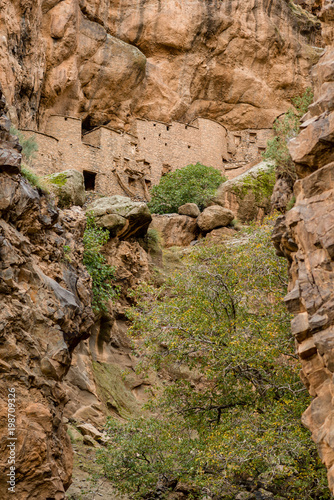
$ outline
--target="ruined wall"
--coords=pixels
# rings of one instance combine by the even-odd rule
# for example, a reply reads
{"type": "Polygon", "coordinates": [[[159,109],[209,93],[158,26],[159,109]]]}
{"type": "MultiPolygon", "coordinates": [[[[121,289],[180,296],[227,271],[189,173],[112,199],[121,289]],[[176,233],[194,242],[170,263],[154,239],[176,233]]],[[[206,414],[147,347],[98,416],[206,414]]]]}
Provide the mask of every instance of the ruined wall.
{"type": "Polygon", "coordinates": [[[334,387],[333,383],[334,363],[334,185],[334,42],[333,38],[334,26],[334,2],[324,0],[319,15],[324,25],[325,40],[328,45],[325,53],[313,70],[313,78],[315,89],[315,100],[304,119],[303,129],[297,138],[290,141],[289,148],[299,176],[294,188],[296,203],[292,209],[278,219],[273,236],[273,240],[279,254],[286,257],[289,263],[290,271],[289,292],[285,300],[290,311],[294,316],[291,325],[302,367],[301,376],[313,399],[310,405],[303,415],[303,422],[310,429],[321,458],[328,470],[329,487],[334,493],[334,387]]]}
{"type": "Polygon", "coordinates": [[[228,179],[232,179],[248,170],[252,166],[258,162],[262,161],[262,153],[266,150],[267,141],[273,137],[273,129],[267,129],[262,130],[254,129],[246,129],[248,130],[234,131],[229,131],[227,138],[227,154],[224,159],[225,173],[228,179]]]}
{"type": "Polygon", "coordinates": [[[157,184],[163,174],[183,167],[190,164],[194,164],[200,162],[208,166],[212,166],[224,172],[223,157],[226,152],[226,129],[221,125],[210,120],[198,119],[190,124],[185,124],[177,122],[173,122],[169,124],[165,123],[146,120],[136,120],[135,127],[135,132],[138,138],[138,149],[145,159],[151,166],[153,184],[157,184]]]}
{"type": "MultiPolygon", "coordinates": [[[[130,132],[124,132],[107,127],[99,127],[82,135],[82,124],[80,119],[57,115],[49,117],[44,133],[34,134],[40,150],[35,154],[34,167],[38,174],[45,175],[72,168],[94,177],[94,186],[90,185],[88,189],[92,189],[104,195],[124,194],[133,198],[148,200],[150,187],[157,185],[164,174],[197,162],[216,168],[231,178],[250,166],[251,162],[261,159],[261,151],[265,149],[266,141],[272,134],[272,130],[246,130],[238,132],[231,132],[217,122],[200,118],[187,125],[179,122],[165,123],[146,120],[136,120],[130,132]]],[[[28,135],[33,135],[33,131],[24,131],[28,135]]]]}
{"type": "Polygon", "coordinates": [[[46,172],[51,174],[66,169],[65,165],[61,156],[60,151],[59,142],[57,138],[49,135],[38,132],[28,130],[24,130],[23,133],[26,138],[34,137],[38,145],[38,152],[34,152],[34,170],[39,175],[44,175],[46,172]]]}

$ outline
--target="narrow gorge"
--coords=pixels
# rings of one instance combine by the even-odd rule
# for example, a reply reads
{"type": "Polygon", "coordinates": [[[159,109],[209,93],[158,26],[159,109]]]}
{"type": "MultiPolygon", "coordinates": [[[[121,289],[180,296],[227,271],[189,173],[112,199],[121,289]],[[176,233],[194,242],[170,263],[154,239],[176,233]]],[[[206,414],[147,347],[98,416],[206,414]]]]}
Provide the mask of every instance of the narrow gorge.
{"type": "Polygon", "coordinates": [[[334,0],[0,0],[0,493],[4,499],[33,500],[153,499],[252,500],[326,500],[334,497],[333,384],[333,219],[334,0]]]}

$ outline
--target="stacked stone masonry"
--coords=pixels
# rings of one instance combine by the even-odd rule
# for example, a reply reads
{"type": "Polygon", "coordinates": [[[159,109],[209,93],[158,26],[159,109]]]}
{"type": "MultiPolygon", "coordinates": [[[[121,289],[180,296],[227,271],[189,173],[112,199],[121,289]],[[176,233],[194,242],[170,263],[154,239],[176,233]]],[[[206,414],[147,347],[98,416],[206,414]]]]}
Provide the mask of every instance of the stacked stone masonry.
{"type": "Polygon", "coordinates": [[[39,175],[46,175],[69,169],[74,169],[83,172],[87,190],[93,190],[104,195],[125,195],[137,199],[148,200],[150,187],[159,183],[162,175],[180,168],[199,162],[218,169],[228,177],[232,178],[246,170],[259,159],[268,139],[272,136],[272,129],[235,131],[231,132],[217,122],[199,117],[190,124],[175,122],[168,124],[161,122],[137,119],[129,133],[101,126],[82,134],[82,124],[79,118],[54,115],[49,118],[44,132],[23,131],[27,136],[34,135],[38,145],[38,151],[35,155],[34,168],[39,175]]]}

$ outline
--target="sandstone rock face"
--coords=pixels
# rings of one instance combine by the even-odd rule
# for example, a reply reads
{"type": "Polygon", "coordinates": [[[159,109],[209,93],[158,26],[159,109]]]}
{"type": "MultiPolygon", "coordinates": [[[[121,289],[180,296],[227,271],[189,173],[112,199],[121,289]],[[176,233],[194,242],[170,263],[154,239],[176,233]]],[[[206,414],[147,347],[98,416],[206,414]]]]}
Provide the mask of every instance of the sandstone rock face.
{"type": "Polygon", "coordinates": [[[217,204],[229,209],[235,213],[236,218],[242,222],[248,222],[252,220],[262,220],[265,214],[269,213],[270,207],[270,201],[271,193],[268,187],[271,183],[274,187],[275,177],[272,165],[263,161],[236,177],[221,184],[210,204],[217,204]]]}
{"type": "MultiPolygon", "coordinates": [[[[292,141],[290,151],[297,164],[300,179],[296,183],[294,189],[296,200],[295,207],[278,219],[273,236],[273,240],[279,254],[287,257],[290,267],[290,275],[289,292],[285,300],[290,311],[295,315],[291,325],[302,367],[301,376],[313,399],[303,416],[303,422],[311,431],[320,455],[328,470],[329,487],[334,493],[334,444],[333,440],[334,416],[333,383],[334,361],[334,297],[333,290],[334,276],[333,272],[334,262],[334,164],[332,160],[333,141],[331,132],[334,91],[334,55],[333,46],[329,46],[313,72],[315,87],[315,103],[311,106],[306,118],[305,127],[299,136],[292,141]]],[[[324,2],[322,14],[333,32],[334,10],[334,3],[324,2]]]]}
{"type": "Polygon", "coordinates": [[[13,0],[0,5],[0,80],[12,112],[20,128],[43,128],[47,116],[53,113],[82,117],[86,129],[106,123],[122,128],[127,127],[134,115],[167,122],[174,120],[189,122],[197,116],[215,119],[233,129],[270,127],[275,117],[287,109],[289,97],[302,92],[309,83],[309,68],[319,56],[319,23],[307,13],[297,12],[286,1],[278,0],[267,2],[232,0],[228,2],[195,0],[181,3],[176,0],[160,3],[156,1],[121,0],[47,0],[43,2],[13,0]]]}
{"type": "MultiPolygon", "coordinates": [[[[10,121],[4,113],[4,110],[6,105],[4,97],[0,86],[0,172],[16,173],[20,172],[21,157],[20,153],[22,149],[18,142],[17,138],[16,138],[10,134],[10,121]]],[[[4,191],[5,183],[11,193],[12,189],[4,182],[3,189],[4,191]]]]}
{"type": "MultiPolygon", "coordinates": [[[[90,279],[82,264],[82,236],[85,225],[85,216],[79,208],[60,212],[51,205],[19,175],[13,173],[11,148],[19,154],[17,144],[14,137],[9,137],[9,169],[5,169],[7,159],[0,174],[0,338],[1,379],[0,390],[0,413],[1,417],[0,442],[0,466],[3,473],[0,479],[0,492],[2,497],[7,498],[8,494],[7,474],[9,470],[8,455],[8,390],[15,391],[16,419],[15,441],[16,463],[16,486],[14,496],[23,500],[46,498],[65,499],[65,490],[71,482],[72,456],[71,446],[63,419],[63,410],[68,398],[61,381],[69,368],[73,349],[81,340],[89,335],[93,317],[91,308],[90,279]],[[64,245],[69,245],[73,258],[71,265],[64,258],[64,245]]],[[[1,137],[8,133],[6,118],[1,115],[1,132],[1,137]]]]}
{"type": "Polygon", "coordinates": [[[179,215],[186,215],[190,217],[196,218],[200,215],[200,211],[198,207],[195,203],[187,203],[179,207],[178,212],[179,215]]]}
{"type": "Polygon", "coordinates": [[[147,254],[137,241],[121,241],[116,238],[108,241],[103,250],[105,256],[108,263],[116,268],[116,284],[120,290],[120,295],[104,314],[96,317],[90,338],[79,344],[73,355],[72,364],[64,380],[64,384],[69,398],[64,410],[65,416],[74,421],[79,425],[90,423],[99,429],[105,425],[107,416],[127,418],[135,415],[142,403],[147,401],[148,397],[147,391],[153,381],[135,373],[135,368],[137,361],[132,354],[132,348],[126,334],[129,324],[125,312],[132,299],[130,295],[131,290],[135,289],[141,281],[147,279],[149,272],[149,262],[147,254]]]}
{"type": "Polygon", "coordinates": [[[146,203],[133,201],[129,198],[117,195],[113,195],[115,196],[102,198],[95,201],[87,207],[87,213],[92,214],[95,218],[97,226],[108,228],[112,236],[117,236],[123,239],[131,237],[137,237],[145,235],[148,227],[152,219],[152,217],[146,203]]]}
{"type": "Polygon", "coordinates": [[[162,235],[162,245],[167,248],[174,246],[188,246],[192,241],[196,239],[199,234],[199,230],[197,225],[197,221],[192,217],[185,215],[172,214],[160,215],[153,214],[150,228],[155,229],[162,235]]]}
{"type": "Polygon", "coordinates": [[[216,228],[228,226],[233,219],[234,219],[234,215],[232,211],[226,208],[222,207],[218,205],[212,205],[204,210],[197,219],[197,223],[202,232],[208,232],[216,228]]]}
{"type": "Polygon", "coordinates": [[[85,202],[86,195],[85,192],[84,178],[82,173],[75,170],[69,170],[53,174],[47,177],[48,184],[53,193],[58,197],[58,205],[64,207],[73,205],[82,206],[85,202]]]}

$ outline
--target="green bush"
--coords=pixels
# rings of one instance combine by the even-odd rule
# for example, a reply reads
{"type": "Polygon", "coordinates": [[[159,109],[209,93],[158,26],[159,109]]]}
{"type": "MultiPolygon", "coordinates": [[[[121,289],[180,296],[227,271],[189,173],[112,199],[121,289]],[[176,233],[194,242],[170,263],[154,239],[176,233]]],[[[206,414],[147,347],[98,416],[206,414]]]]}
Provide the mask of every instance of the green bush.
{"type": "Polygon", "coordinates": [[[152,198],[148,205],[152,213],[163,214],[177,212],[179,207],[186,203],[196,203],[201,210],[205,209],[205,204],[208,199],[215,194],[215,192],[219,185],[226,180],[218,170],[212,167],[207,167],[199,163],[195,165],[189,165],[183,168],[167,174],[161,178],[160,183],[151,190],[152,198]]]}
{"type": "Polygon", "coordinates": [[[267,142],[267,148],[263,155],[265,159],[275,162],[276,172],[279,178],[283,176],[294,182],[296,178],[295,168],[288,149],[288,144],[289,140],[298,135],[300,128],[300,119],[306,112],[313,99],[313,93],[311,88],[307,88],[305,92],[302,96],[293,98],[292,101],[294,108],[289,108],[288,111],[274,122],[273,129],[275,133],[275,137],[267,142]]]}
{"type": "Polygon", "coordinates": [[[109,238],[109,232],[105,229],[97,227],[93,216],[87,216],[87,223],[83,239],[84,247],[83,262],[88,272],[92,278],[92,283],[93,299],[92,303],[93,309],[96,313],[107,311],[107,302],[117,296],[117,288],[113,283],[115,276],[115,268],[107,264],[105,258],[100,251],[105,243],[106,244],[109,238]]]}
{"type": "Polygon", "coordinates": [[[287,211],[291,210],[294,206],[296,201],[296,197],[293,195],[289,202],[287,203],[286,207],[286,211],[287,211]]]}

